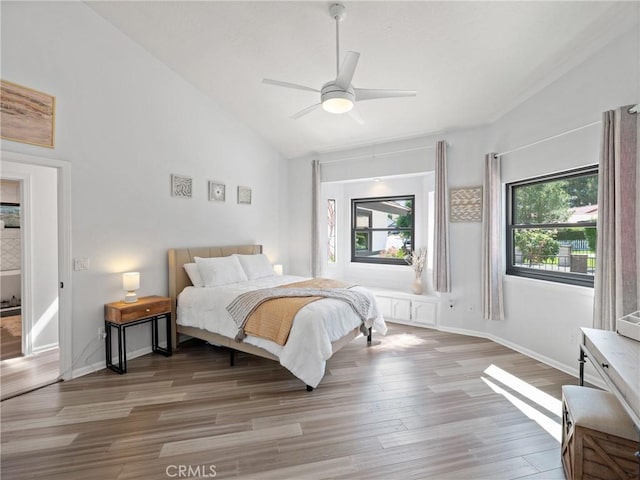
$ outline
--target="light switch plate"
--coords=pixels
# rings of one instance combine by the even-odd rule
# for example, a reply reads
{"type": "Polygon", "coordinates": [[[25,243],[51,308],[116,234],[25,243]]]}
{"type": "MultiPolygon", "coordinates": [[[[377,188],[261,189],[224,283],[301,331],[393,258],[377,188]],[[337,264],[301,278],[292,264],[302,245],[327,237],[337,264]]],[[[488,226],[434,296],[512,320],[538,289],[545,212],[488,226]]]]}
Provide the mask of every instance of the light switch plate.
{"type": "Polygon", "coordinates": [[[74,260],[74,270],[77,271],[84,271],[89,269],[89,258],[77,258],[75,259],[74,260]]]}

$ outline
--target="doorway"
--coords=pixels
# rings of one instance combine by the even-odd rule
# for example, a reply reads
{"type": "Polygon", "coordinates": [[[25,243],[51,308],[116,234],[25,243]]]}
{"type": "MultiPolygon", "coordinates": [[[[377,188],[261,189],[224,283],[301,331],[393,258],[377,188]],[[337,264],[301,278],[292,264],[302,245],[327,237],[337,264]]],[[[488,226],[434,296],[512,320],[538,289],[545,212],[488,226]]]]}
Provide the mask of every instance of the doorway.
{"type": "Polygon", "coordinates": [[[21,313],[22,283],[21,267],[22,249],[20,221],[21,197],[21,182],[17,180],[0,179],[0,331],[0,361],[23,356],[22,335],[23,330],[21,313]]]}
{"type": "Polygon", "coordinates": [[[10,294],[9,303],[20,303],[21,327],[20,335],[21,351],[19,356],[0,360],[0,369],[2,388],[2,399],[52,383],[62,378],[70,378],[71,345],[70,340],[70,272],[69,266],[70,250],[69,191],[70,167],[67,162],[2,151],[2,186],[10,190],[17,186],[19,193],[19,202],[19,234],[20,251],[18,295],[10,294]]]}

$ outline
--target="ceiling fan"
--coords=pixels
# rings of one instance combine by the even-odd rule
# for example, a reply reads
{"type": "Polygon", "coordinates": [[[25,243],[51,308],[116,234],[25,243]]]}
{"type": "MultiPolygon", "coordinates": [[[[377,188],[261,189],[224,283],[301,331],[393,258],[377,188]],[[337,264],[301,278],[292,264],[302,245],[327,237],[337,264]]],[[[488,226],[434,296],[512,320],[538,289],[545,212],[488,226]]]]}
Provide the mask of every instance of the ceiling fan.
{"type": "Polygon", "coordinates": [[[336,78],[324,84],[320,90],[314,88],[292,83],[269,79],[263,79],[263,83],[289,88],[320,93],[320,102],[310,106],[294,114],[290,118],[297,119],[307,114],[321,106],[327,112],[339,114],[349,112],[351,116],[363,124],[362,120],[353,108],[355,102],[374,99],[416,96],[416,91],[388,89],[369,89],[355,88],[351,83],[356,69],[360,54],[358,52],[348,51],[343,62],[340,67],[339,36],[339,24],[346,16],[344,5],[336,3],[330,6],[329,13],[336,23],[336,78]]]}

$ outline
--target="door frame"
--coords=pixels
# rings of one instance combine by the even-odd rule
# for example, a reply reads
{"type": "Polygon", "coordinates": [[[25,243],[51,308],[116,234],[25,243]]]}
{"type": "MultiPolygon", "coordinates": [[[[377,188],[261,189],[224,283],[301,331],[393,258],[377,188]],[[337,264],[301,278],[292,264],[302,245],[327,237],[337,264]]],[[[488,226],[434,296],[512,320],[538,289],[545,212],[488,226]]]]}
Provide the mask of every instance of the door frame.
{"type": "MultiPolygon", "coordinates": [[[[0,150],[1,160],[17,163],[56,168],[57,172],[58,248],[58,303],[58,339],[60,359],[59,372],[59,377],[65,380],[71,379],[72,373],[72,300],[71,253],[71,164],[66,161],[50,158],[41,157],[4,150],[0,150]]],[[[31,295],[29,282],[32,277],[32,266],[29,258],[22,264],[25,269],[22,280],[22,284],[26,294],[31,295]]],[[[24,188],[21,194],[23,202],[31,190],[28,178],[21,183],[24,188]]],[[[30,247],[30,231],[28,227],[22,242],[29,241],[27,248],[22,250],[26,253],[30,247]]]]}

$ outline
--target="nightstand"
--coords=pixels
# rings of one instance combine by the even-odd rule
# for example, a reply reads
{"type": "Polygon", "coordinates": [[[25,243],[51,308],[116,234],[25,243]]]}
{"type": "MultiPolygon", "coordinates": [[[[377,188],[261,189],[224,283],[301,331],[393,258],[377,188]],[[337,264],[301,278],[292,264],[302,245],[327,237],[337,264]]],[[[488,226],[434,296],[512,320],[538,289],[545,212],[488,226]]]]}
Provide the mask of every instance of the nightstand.
{"type": "Polygon", "coordinates": [[[126,373],[126,328],[148,322],[152,323],[152,351],[167,356],[172,356],[171,333],[171,301],[169,297],[153,296],[139,298],[136,303],[126,303],[121,301],[105,304],[104,309],[106,340],[106,367],[120,374],[126,373]],[[158,345],[158,322],[160,318],[165,318],[167,347],[163,348],[158,345]],[[118,365],[112,363],[112,328],[117,330],[118,348],[118,365]]]}

